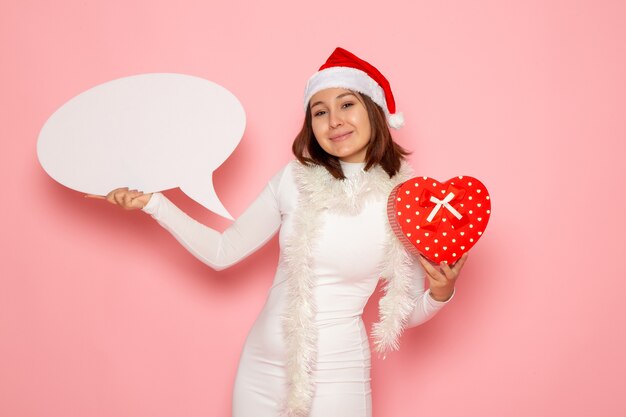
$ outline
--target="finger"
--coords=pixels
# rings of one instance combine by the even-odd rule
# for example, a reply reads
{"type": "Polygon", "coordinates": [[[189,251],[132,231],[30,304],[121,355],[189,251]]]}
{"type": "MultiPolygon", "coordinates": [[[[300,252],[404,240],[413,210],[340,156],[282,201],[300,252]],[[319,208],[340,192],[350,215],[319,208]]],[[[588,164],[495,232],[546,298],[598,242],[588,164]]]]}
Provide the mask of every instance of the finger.
{"type": "Polygon", "coordinates": [[[124,208],[126,208],[127,209],[132,207],[132,201],[133,197],[132,197],[131,193],[128,192],[123,194],[123,198],[124,208]]]}
{"type": "Polygon", "coordinates": [[[127,190],[127,188],[118,188],[109,192],[106,197],[107,201],[113,204],[119,204],[116,198],[116,195],[127,190]]]}
{"type": "Polygon", "coordinates": [[[453,266],[453,268],[456,272],[458,276],[459,271],[460,272],[468,258],[468,254],[466,251],[461,257],[453,266]]]}
{"type": "Polygon", "coordinates": [[[143,195],[143,192],[141,191],[129,191],[128,194],[132,199],[134,199],[143,195]]]}
{"type": "Polygon", "coordinates": [[[141,198],[144,194],[142,194],[138,196],[133,198],[131,202],[132,207],[135,208],[142,209],[145,205],[141,198]]]}
{"type": "Polygon", "coordinates": [[[124,205],[124,199],[126,194],[126,190],[122,189],[123,190],[118,191],[113,194],[113,199],[115,202],[117,204],[123,207],[124,205]]]}
{"type": "Polygon", "coordinates": [[[448,280],[452,280],[456,279],[456,275],[457,276],[455,272],[449,265],[446,261],[442,261],[444,262],[441,262],[440,267],[443,273],[448,280]]]}
{"type": "Polygon", "coordinates": [[[136,200],[143,195],[145,195],[141,192],[136,190],[132,190],[125,193],[124,198],[125,205],[124,207],[125,209],[129,209],[142,208],[143,206],[140,200],[136,200]]]}
{"type": "Polygon", "coordinates": [[[120,187],[122,188],[118,188],[114,189],[107,194],[107,198],[109,196],[112,196],[117,193],[125,191],[128,191],[128,187],[120,187]]]}
{"type": "Polygon", "coordinates": [[[90,194],[85,194],[84,197],[87,198],[102,199],[106,199],[106,196],[90,194]]]}
{"type": "Polygon", "coordinates": [[[443,278],[440,272],[422,255],[420,255],[419,258],[420,263],[428,276],[436,281],[439,281],[443,278]]]}

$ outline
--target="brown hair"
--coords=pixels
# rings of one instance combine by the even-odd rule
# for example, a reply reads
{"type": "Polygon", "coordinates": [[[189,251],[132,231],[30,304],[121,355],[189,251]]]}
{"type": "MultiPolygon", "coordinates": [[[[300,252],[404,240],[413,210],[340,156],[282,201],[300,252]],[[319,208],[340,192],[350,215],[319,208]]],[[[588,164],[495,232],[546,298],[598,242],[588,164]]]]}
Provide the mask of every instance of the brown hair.
{"type": "MultiPolygon", "coordinates": [[[[399,170],[402,161],[409,152],[393,141],[384,112],[369,96],[355,92],[361,99],[367,111],[371,127],[371,137],[366,152],[365,160],[366,164],[364,169],[367,170],[379,163],[391,179],[399,170]]],[[[321,148],[313,133],[311,111],[307,109],[303,126],[293,142],[292,150],[298,161],[305,165],[314,164],[324,166],[332,176],[338,179],[345,179],[340,163],[338,158],[329,154],[321,148]]]]}

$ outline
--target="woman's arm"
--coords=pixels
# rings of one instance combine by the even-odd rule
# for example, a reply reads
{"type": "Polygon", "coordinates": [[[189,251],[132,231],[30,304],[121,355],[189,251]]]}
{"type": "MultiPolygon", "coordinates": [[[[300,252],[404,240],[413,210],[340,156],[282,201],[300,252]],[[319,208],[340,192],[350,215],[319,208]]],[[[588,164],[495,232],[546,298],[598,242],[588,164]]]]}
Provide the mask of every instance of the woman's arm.
{"type": "Polygon", "coordinates": [[[265,244],[277,231],[281,223],[281,215],[278,199],[283,175],[290,165],[288,164],[275,175],[257,198],[239,218],[224,232],[220,233],[194,220],[159,193],[152,194],[126,188],[120,188],[113,190],[105,196],[88,194],[84,197],[103,199],[126,210],[134,210],[141,209],[151,215],[165,228],[190,252],[204,263],[217,270],[224,269],[236,263],[252,253],[265,244]]]}
{"type": "Polygon", "coordinates": [[[276,232],[279,228],[281,223],[281,216],[278,204],[277,194],[284,169],[275,175],[256,199],[235,222],[222,233],[206,226],[190,217],[160,193],[153,194],[148,203],[142,210],[149,214],[155,219],[179,241],[187,250],[204,263],[216,270],[222,270],[237,263],[264,245],[276,232]]]}
{"type": "Polygon", "coordinates": [[[191,254],[215,270],[221,270],[233,265],[246,257],[264,245],[276,232],[279,228],[281,218],[276,199],[270,182],[257,198],[236,221],[222,233],[210,228],[190,217],[160,193],[154,193],[148,204],[141,210],[148,213],[176,238],[191,254]]]}
{"type": "Polygon", "coordinates": [[[407,327],[414,327],[427,321],[431,318],[444,306],[453,298],[455,285],[456,280],[467,258],[467,254],[465,254],[451,267],[446,264],[442,264],[437,268],[422,258],[413,263],[415,280],[414,286],[419,289],[415,299],[415,306],[407,322],[407,327]],[[424,285],[427,278],[429,282],[429,286],[428,290],[424,290],[424,285]]]}

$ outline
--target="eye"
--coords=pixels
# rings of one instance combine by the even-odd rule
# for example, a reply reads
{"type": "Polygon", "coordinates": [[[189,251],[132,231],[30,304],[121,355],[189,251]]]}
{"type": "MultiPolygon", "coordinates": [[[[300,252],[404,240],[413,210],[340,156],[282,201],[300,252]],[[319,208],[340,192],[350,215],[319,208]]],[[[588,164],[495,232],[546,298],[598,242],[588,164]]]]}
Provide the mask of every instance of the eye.
{"type": "Polygon", "coordinates": [[[320,111],[317,111],[313,113],[313,117],[319,117],[324,115],[325,113],[326,115],[326,111],[322,110],[318,110],[320,111]]]}
{"type": "Polygon", "coordinates": [[[350,102],[346,102],[342,104],[342,108],[348,108],[354,105],[354,103],[349,101],[350,102]]]}

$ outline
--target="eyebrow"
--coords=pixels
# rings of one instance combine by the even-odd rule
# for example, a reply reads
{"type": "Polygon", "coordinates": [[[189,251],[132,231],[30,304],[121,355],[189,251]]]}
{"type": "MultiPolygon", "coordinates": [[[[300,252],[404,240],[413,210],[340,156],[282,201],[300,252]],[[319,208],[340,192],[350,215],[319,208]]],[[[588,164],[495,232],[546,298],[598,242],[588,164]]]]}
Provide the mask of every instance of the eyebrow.
{"type": "MultiPolygon", "coordinates": [[[[346,96],[351,95],[355,97],[357,96],[352,92],[346,92],[337,96],[336,99],[340,99],[346,96]]],[[[322,104],[324,103],[322,101],[318,101],[314,103],[313,102],[310,106],[310,110],[311,109],[317,105],[322,104]]]]}

